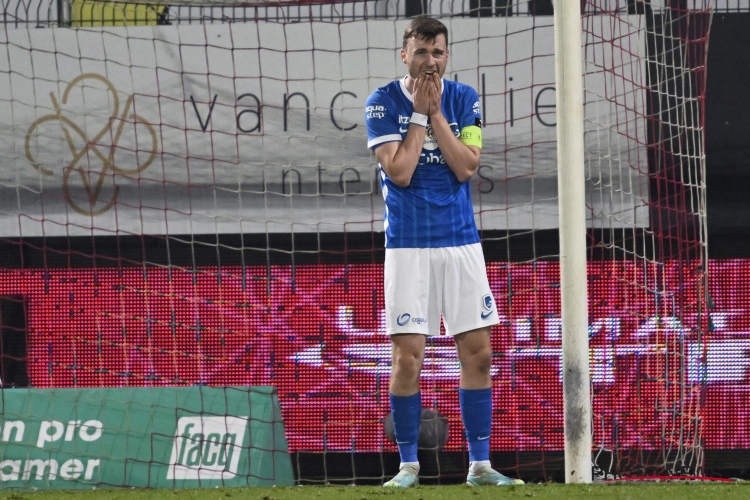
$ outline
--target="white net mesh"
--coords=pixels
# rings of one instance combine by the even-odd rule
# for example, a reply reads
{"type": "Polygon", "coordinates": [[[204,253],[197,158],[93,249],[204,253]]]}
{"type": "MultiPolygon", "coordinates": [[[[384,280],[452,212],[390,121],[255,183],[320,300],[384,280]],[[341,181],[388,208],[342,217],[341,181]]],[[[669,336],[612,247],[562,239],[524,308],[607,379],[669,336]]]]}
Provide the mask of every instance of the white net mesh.
{"type": "MultiPolygon", "coordinates": [[[[486,2],[196,3],[58,2],[34,6],[4,0],[5,25],[0,44],[0,149],[5,159],[0,175],[0,236],[13,262],[3,273],[0,294],[28,300],[25,361],[33,387],[212,386],[275,385],[298,481],[382,481],[397,465],[396,447],[383,433],[391,352],[384,330],[382,287],[382,199],[374,159],[367,149],[363,118],[366,95],[405,72],[397,53],[408,16],[422,12],[440,17],[449,28],[451,60],[445,76],[471,85],[480,93],[484,123],[482,163],[472,182],[474,206],[502,324],[493,329],[494,424],[491,448],[496,467],[528,479],[559,478],[563,443],[561,393],[554,45],[551,2],[486,2]]],[[[707,329],[705,203],[702,101],[710,11],[704,3],[590,2],[583,4],[585,95],[586,196],[589,237],[590,326],[596,472],[602,477],[648,474],[698,474],[702,473],[701,394],[703,383],[703,335],[707,329]]],[[[424,404],[448,419],[447,443],[422,450],[424,481],[452,481],[465,476],[465,460],[457,393],[458,366],[450,339],[434,338],[428,346],[422,387],[424,404]]],[[[127,430],[136,440],[145,431],[135,426],[127,430]]]]}

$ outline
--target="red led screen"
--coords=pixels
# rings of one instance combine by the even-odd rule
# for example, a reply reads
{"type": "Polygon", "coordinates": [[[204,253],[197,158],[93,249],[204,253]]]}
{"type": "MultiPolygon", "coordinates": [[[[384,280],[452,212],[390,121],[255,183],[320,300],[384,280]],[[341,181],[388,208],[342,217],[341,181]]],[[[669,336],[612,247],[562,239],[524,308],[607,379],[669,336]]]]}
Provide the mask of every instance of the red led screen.
{"type": "MultiPolygon", "coordinates": [[[[310,265],[234,268],[187,270],[165,268],[1,270],[0,293],[27,297],[29,376],[34,387],[101,387],[191,385],[274,385],[278,389],[291,450],[335,450],[376,451],[395,448],[383,438],[381,420],[388,410],[389,340],[383,333],[382,265],[310,265]]],[[[749,413],[750,319],[750,261],[711,262],[712,328],[705,353],[692,341],[696,317],[669,318],[643,298],[644,271],[629,263],[590,263],[590,335],[595,414],[606,416],[595,424],[596,432],[614,433],[610,416],[623,414],[660,396],[659,373],[665,368],[657,350],[670,342],[684,347],[688,382],[707,381],[707,398],[702,415],[707,448],[750,448],[750,435],[744,429],[749,413]],[[705,366],[697,361],[705,355],[705,366]]],[[[558,266],[553,261],[528,264],[488,263],[488,270],[502,323],[493,329],[494,424],[492,443],[493,450],[563,449],[558,266]]],[[[458,369],[451,339],[442,336],[429,345],[422,384],[424,406],[435,406],[448,416],[454,429],[460,428],[457,387],[458,369]]],[[[626,423],[615,430],[622,445],[637,444],[645,429],[626,423]]],[[[660,427],[659,414],[646,415],[640,425],[660,427]]],[[[460,432],[451,432],[448,450],[461,446],[460,432]]],[[[676,271],[666,266],[661,279],[677,281],[676,271]]]]}

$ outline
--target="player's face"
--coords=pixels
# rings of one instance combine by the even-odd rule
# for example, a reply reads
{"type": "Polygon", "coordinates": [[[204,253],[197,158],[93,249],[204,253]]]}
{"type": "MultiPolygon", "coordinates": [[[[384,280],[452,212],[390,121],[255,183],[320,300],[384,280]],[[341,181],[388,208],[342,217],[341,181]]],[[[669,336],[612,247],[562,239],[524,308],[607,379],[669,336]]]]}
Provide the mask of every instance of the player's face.
{"type": "Polygon", "coordinates": [[[431,40],[422,40],[415,37],[409,38],[406,48],[401,50],[402,59],[408,68],[409,76],[414,79],[425,74],[435,72],[441,77],[444,75],[448,60],[448,50],[446,44],[446,37],[440,33],[437,37],[431,40]]]}

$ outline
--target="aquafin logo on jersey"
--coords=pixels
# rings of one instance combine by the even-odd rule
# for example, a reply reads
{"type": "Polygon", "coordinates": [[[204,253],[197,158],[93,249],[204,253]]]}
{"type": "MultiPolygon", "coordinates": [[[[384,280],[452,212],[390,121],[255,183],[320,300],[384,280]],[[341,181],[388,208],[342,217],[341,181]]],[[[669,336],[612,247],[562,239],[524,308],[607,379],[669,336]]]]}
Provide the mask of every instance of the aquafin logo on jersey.
{"type": "Polygon", "coordinates": [[[368,106],[365,108],[366,114],[366,119],[381,119],[385,117],[386,110],[385,106],[379,105],[372,106],[368,106]]]}

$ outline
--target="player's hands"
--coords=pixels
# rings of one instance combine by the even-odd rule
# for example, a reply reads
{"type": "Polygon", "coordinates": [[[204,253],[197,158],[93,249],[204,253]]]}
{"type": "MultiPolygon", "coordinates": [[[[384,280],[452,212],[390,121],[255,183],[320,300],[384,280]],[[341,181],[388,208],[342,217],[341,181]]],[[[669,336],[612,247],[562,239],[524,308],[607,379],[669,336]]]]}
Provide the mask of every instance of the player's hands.
{"type": "Polygon", "coordinates": [[[429,116],[433,117],[442,113],[441,79],[437,72],[434,72],[426,75],[426,81],[428,89],[429,105],[429,116]]]}
{"type": "Polygon", "coordinates": [[[436,71],[431,73],[423,73],[415,79],[414,90],[412,95],[414,104],[414,111],[430,116],[432,116],[442,112],[441,104],[442,100],[440,78],[436,71]]]}
{"type": "Polygon", "coordinates": [[[413,111],[429,116],[430,112],[430,102],[431,104],[430,93],[429,79],[426,74],[422,74],[415,79],[412,96],[414,104],[413,111]]]}

